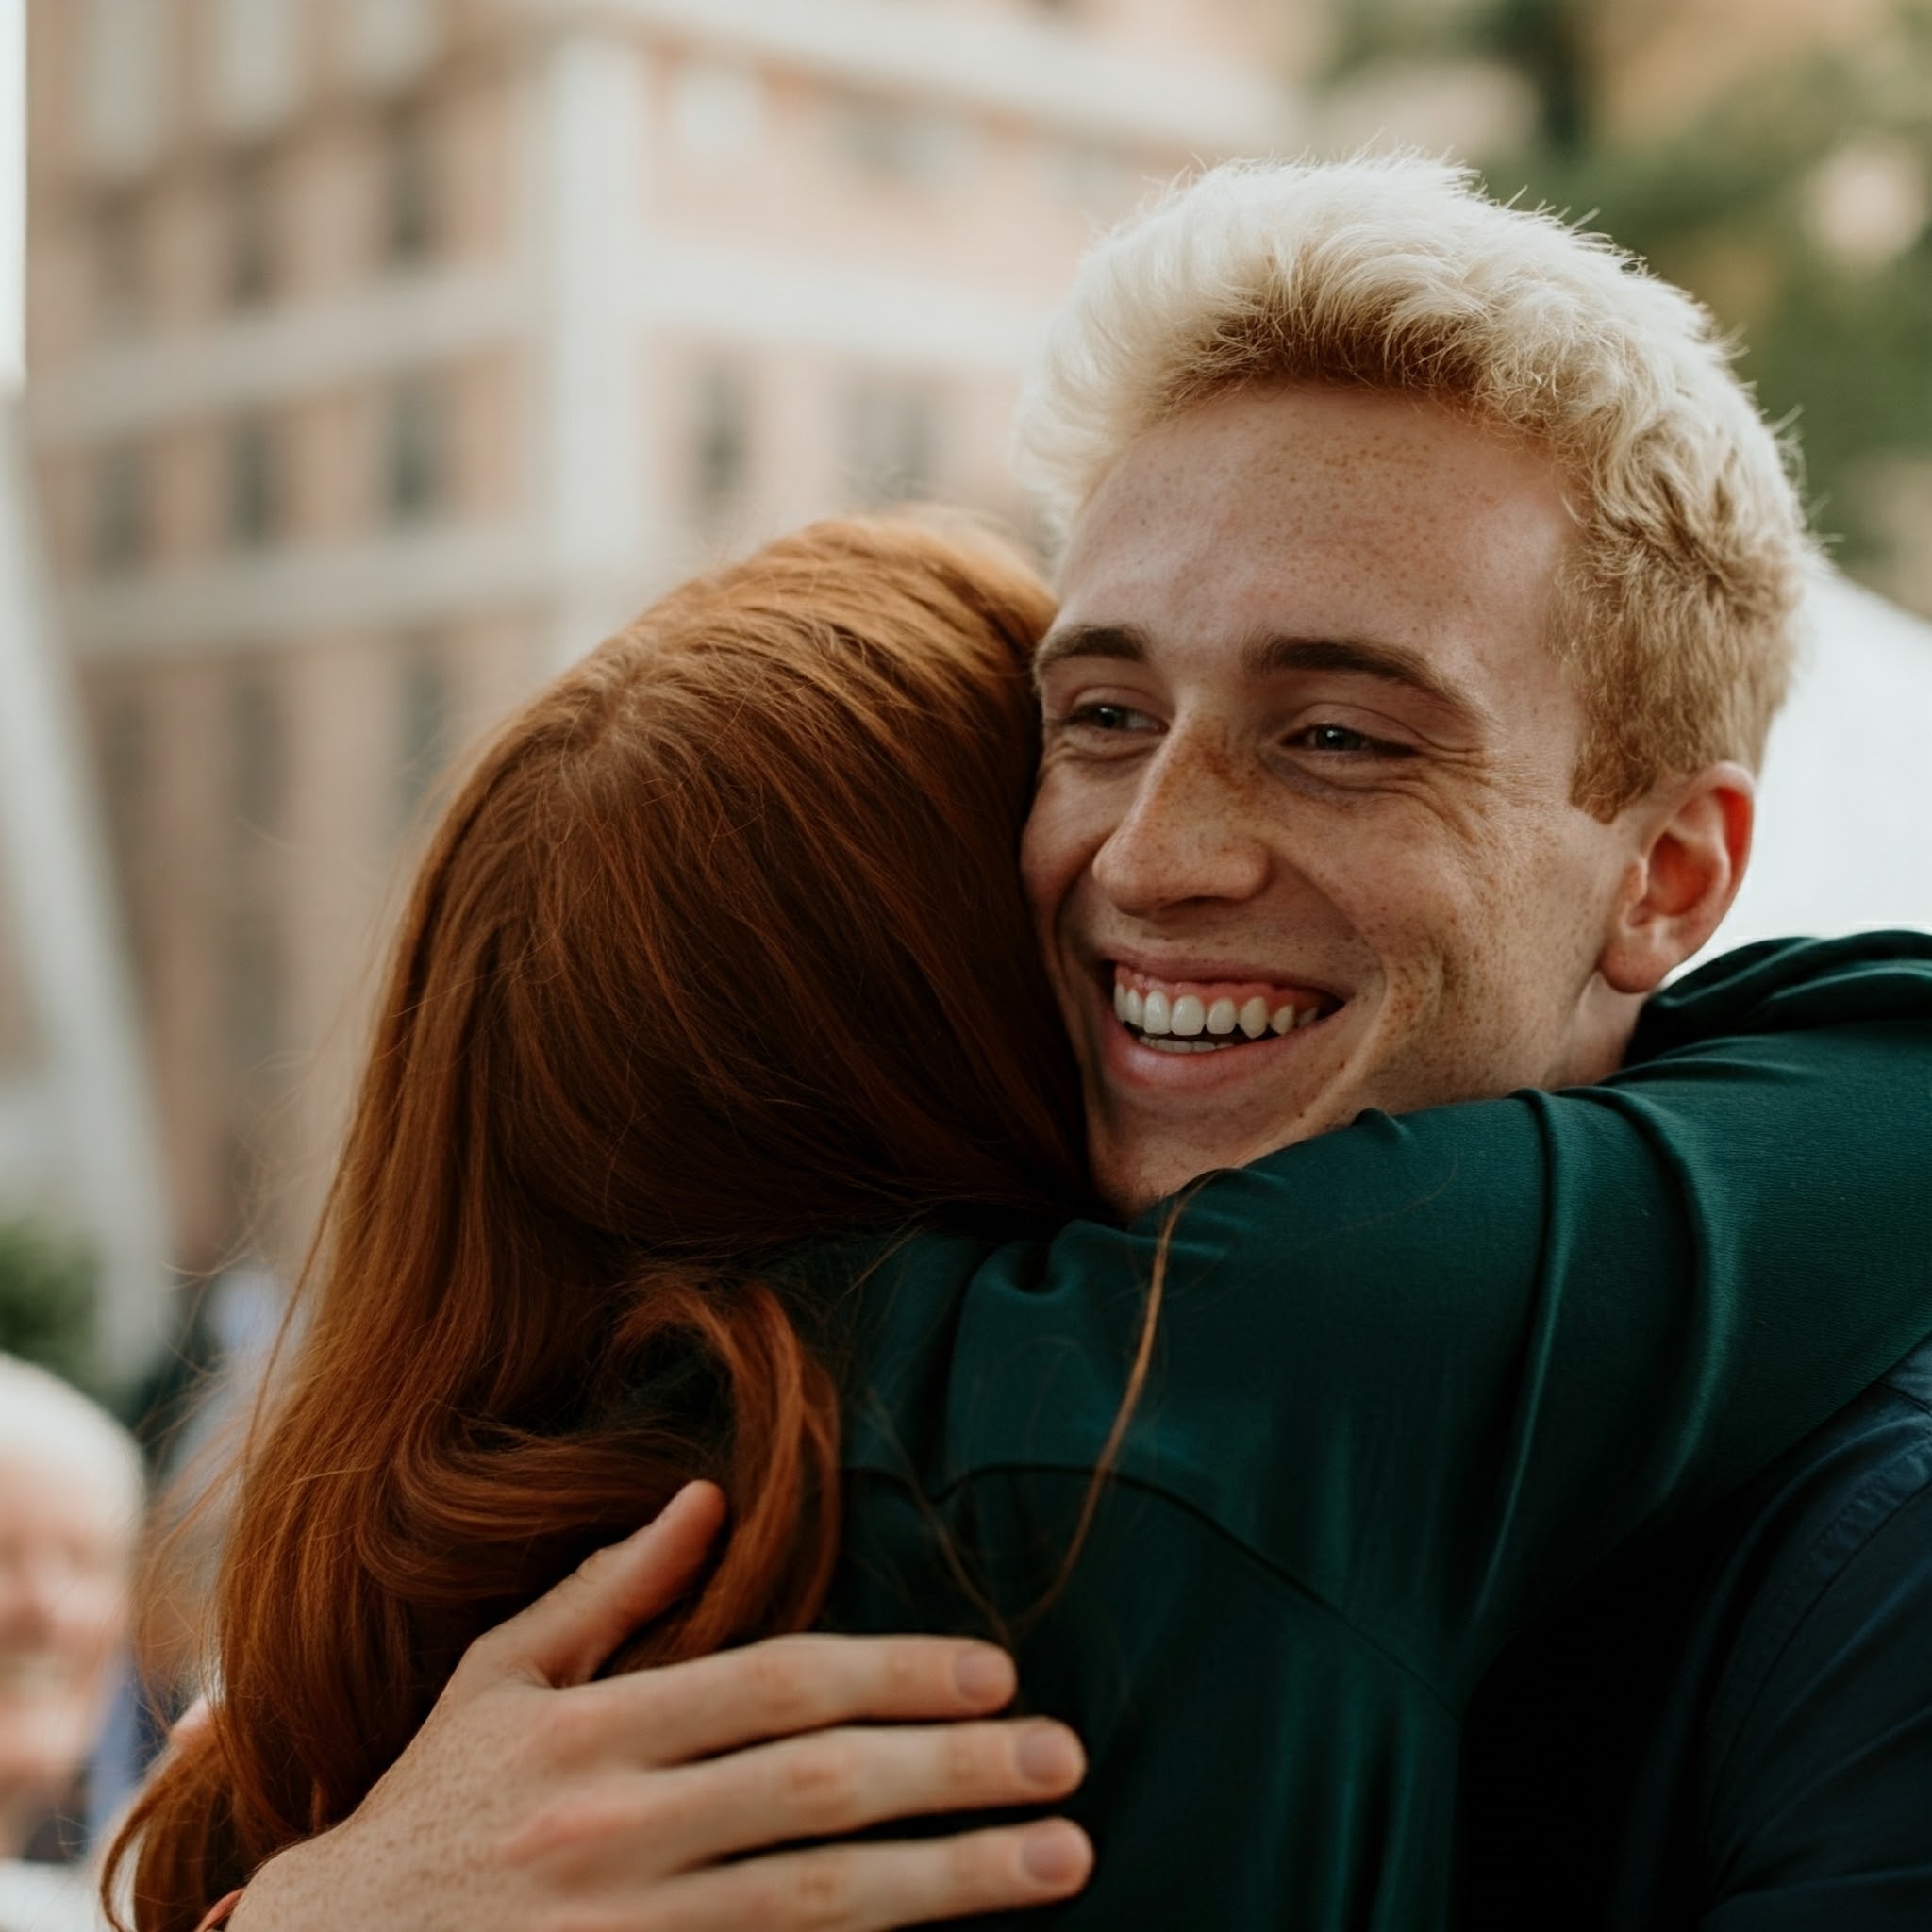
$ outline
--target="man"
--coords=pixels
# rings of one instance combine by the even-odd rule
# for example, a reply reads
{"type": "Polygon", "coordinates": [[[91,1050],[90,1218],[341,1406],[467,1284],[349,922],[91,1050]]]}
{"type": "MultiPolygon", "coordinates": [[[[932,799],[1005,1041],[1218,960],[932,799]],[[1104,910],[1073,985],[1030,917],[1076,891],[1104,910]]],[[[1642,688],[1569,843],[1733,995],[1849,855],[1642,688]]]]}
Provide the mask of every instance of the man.
{"type": "MultiPolygon", "coordinates": [[[[1347,176],[1223,176],[1098,253],[1027,425],[1037,461],[1078,511],[1062,574],[1063,612],[1040,658],[1048,742],[1026,870],[1085,1070],[1096,1171],[1114,1197],[1141,1200],[1359,1112],[1593,1078],[1624,1058],[1641,998],[1701,944],[1735,890],[1749,847],[1749,778],[1789,666],[1787,622],[1803,540],[1767,434],[1697,355],[1688,317],[1646,344],[1673,350],[1640,425],[1607,424],[1616,380],[1570,359],[1558,269],[1535,263],[1473,203],[1440,201],[1417,175],[1412,212],[1377,210],[1383,246],[1422,258],[1385,275],[1410,301],[1457,260],[1457,224],[1482,222],[1480,299],[1507,314],[1508,276],[1541,276],[1547,336],[1518,322],[1514,378],[1544,377],[1524,395],[1485,400],[1478,376],[1474,413],[1526,428],[1530,446],[1484,445],[1467,423],[1418,402],[1397,332],[1365,390],[1281,386],[1305,372],[1332,379],[1320,314],[1280,272],[1257,278],[1241,212],[1312,256],[1338,245],[1347,176]],[[1109,963],[1169,1005],[1291,976],[1332,1005],[1298,1065],[1255,1068],[1239,1054],[1156,1060],[1124,1039],[1095,984],[1109,963]],[[1172,333],[1132,291],[1160,249],[1175,268],[1172,333]],[[1672,496],[1646,504],[1638,474],[1674,435],[1672,496]],[[1233,290],[1204,342],[1192,288],[1233,290]],[[1671,386],[1698,395],[1709,430],[1672,421],[1671,386]],[[1145,425],[1104,473],[1094,461],[1134,410],[1145,425]],[[1208,396],[1174,414],[1173,391],[1191,381],[1208,396]]],[[[1473,1734],[1466,1906],[1473,1925],[1907,1924],[1932,1917],[1932,1353],[1925,1350],[1709,1523],[1596,1580],[1500,1666],[1473,1734]]],[[[1674,295],[1618,270],[1600,298],[1607,322],[1674,295]]]]}
{"type": "Polygon", "coordinates": [[[39,1829],[71,1805],[104,1721],[116,1661],[128,1624],[130,1571],[142,1511],[144,1480],[138,1450],[124,1429],[91,1401],[42,1370],[0,1354],[0,1932],[91,1932],[98,1922],[88,1883],[73,1869],[26,1861],[21,1857],[39,1829]]]}
{"type": "MultiPolygon", "coordinates": [[[[1631,1052],[1644,999],[1715,930],[1749,856],[1753,772],[1783,691],[1807,556],[1799,508],[1779,449],[1679,292],[1557,225],[1482,201],[1452,172],[1418,163],[1218,171],[1102,245],[1083,272],[1022,425],[1036,469],[1071,525],[1063,611],[1041,652],[1045,754],[1024,869],[1085,1082],[1096,1178],[1123,1208],[1373,1109],[1404,1111],[1598,1078],[1631,1052]]],[[[658,1764],[669,1815],[737,1819],[683,1842],[659,1924],[889,1924],[1022,1902],[1076,1881],[1079,1847],[1056,1877],[1027,1880],[1014,1841],[858,1848],[789,1917],[786,1899],[729,1917],[701,1893],[755,1883],[760,1861],[708,1872],[689,1848],[730,1851],[784,1837],[755,1820],[757,1758],[658,1764]]],[[[242,1930],[304,1924],[326,1874],[362,1846],[392,1875],[391,1902],[432,1867],[432,1794],[461,1777],[456,1739],[510,1725],[504,1677],[581,1674],[649,1593],[579,1587],[568,1666],[514,1653],[488,1671],[458,1674],[446,1720],[328,1854],[282,1858],[234,1921],[242,1930]]],[[[705,1746],[888,1714],[948,1715],[934,1683],[886,1709],[859,1661],[882,1652],[813,1652],[825,1673],[814,1706],[746,1718],[745,1690],[775,1667],[772,1652],[668,1673],[630,1695],[733,1708],[690,1729],[705,1746]]],[[[1846,1828],[1822,1816],[1768,1887],[1757,1865],[1743,1893],[1723,1858],[1665,1862],[1674,1891],[1640,1896],[1633,1924],[1722,1911],[1724,1924],[1794,1924],[1817,1886],[1843,1880],[1832,1907],[1842,1917],[1874,1871],[1848,1869],[1846,1828]]],[[[1903,1790],[1932,1699],[1883,1659],[1834,1761],[1884,1763],[1903,1790]]],[[[494,1836],[556,1816],[553,1772],[493,1808],[494,1836]]],[[[1697,1787],[1702,1710],[1669,1707],[1680,1791],[1697,1787]]],[[[595,1898],[594,1859],[557,1878],[558,1908],[595,1898]]],[[[1908,1549],[1885,1573],[1902,1601],[1932,1592],[1908,1549]]],[[[1858,1859],[1928,1862],[1924,1845],[1859,1841],[1858,1859]]],[[[1532,1923],[1585,1924],[1573,1900],[1526,1902],[1532,1923]]],[[[357,1923],[430,1924],[356,1896],[357,1923]]],[[[1707,1646],[1756,1609],[1748,1576],[1707,1646]]],[[[868,1819],[932,1802],[874,1793],[868,1819]]],[[[1805,1736],[1776,1790],[1804,1790],[1805,1736]]],[[[1721,1654],[1696,1678],[1727,1695],[1721,1654]]]]}

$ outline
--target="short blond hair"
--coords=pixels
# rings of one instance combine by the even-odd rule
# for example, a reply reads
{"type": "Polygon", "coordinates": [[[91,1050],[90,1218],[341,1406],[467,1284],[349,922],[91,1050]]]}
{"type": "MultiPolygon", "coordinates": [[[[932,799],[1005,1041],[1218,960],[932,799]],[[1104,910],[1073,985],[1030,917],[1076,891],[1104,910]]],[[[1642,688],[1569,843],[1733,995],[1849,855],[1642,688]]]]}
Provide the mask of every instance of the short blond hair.
{"type": "Polygon", "coordinates": [[[1666,778],[1729,758],[1756,768],[1795,661],[1796,614],[1812,547],[1794,477],[1795,452],[1763,419],[1704,308],[1605,238],[1482,195],[1469,171],[1409,155],[1327,163],[1234,163],[1203,174],[1124,224],[1090,252],[1050,333],[1043,362],[1023,399],[1016,432],[1021,463],[1061,528],[1070,525],[1129,442],[1207,397],[1259,381],[1356,384],[1435,399],[1548,448],[1562,473],[1581,536],[1559,585],[1554,642],[1573,668],[1587,718],[1573,797],[1605,820],[1666,778]]]}

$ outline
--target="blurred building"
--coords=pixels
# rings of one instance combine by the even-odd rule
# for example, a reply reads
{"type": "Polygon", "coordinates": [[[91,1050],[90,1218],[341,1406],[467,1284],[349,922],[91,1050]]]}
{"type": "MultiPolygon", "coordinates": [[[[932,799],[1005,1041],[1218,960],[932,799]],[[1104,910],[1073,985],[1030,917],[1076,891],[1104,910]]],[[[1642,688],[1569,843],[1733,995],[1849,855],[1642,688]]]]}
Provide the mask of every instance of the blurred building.
{"type": "Polygon", "coordinates": [[[144,1370],[164,1338],[173,1252],[151,1094],[94,794],[73,666],[54,634],[16,379],[0,373],[0,1338],[50,1367],[127,1382],[144,1370]]]}
{"type": "Polygon", "coordinates": [[[61,623],[78,658],[151,1054],[183,1263],[203,1269],[252,1251],[286,1267],[299,1253],[339,1122],[384,912],[446,759],[512,700],[662,585],[724,550],[821,511],[932,493],[1023,520],[1003,459],[1016,375],[1092,228],[1191,160],[1300,144],[1283,76],[1313,60],[1322,10],[1262,0],[32,0],[29,410],[61,623]]]}
{"type": "Polygon", "coordinates": [[[1796,424],[1816,522],[1852,575],[1924,614],[1932,615],[1932,11],[1920,0],[1336,0],[1319,105],[1319,143],[1331,151],[1362,142],[1410,143],[1479,164],[1494,192],[1556,207],[1608,232],[1706,301],[1745,349],[1740,368],[1774,419],[1796,424]]]}

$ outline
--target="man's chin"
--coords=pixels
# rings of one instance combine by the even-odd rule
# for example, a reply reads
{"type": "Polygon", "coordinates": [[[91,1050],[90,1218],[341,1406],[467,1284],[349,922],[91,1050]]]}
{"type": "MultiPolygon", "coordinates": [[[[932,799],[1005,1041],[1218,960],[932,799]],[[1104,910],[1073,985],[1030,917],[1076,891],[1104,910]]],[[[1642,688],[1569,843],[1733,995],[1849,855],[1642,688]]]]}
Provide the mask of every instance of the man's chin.
{"type": "Polygon", "coordinates": [[[1254,1136],[1213,1141],[1183,1141],[1168,1136],[1110,1134],[1104,1126],[1090,1130],[1090,1155],[1095,1186],[1101,1197],[1124,1217],[1130,1217],[1215,1171],[1242,1167],[1280,1148],[1315,1136],[1336,1123],[1324,1119],[1318,1124],[1306,1118],[1254,1136]]]}
{"type": "Polygon", "coordinates": [[[1367,1012],[1361,1002],[1351,1001],[1305,1027],[1291,1027],[1275,1036],[1232,1042],[1218,1052],[1175,1054],[1161,1052],[1109,1012],[1074,1014],[1085,1025],[1072,1028],[1087,1094],[1090,1162],[1098,1192],[1120,1212],[1134,1214],[1211,1172],[1241,1167],[1285,1146],[1321,1134],[1350,1120],[1361,1108],[1360,1037],[1367,1012]]]}
{"type": "Polygon", "coordinates": [[[1132,1215],[1209,1173],[1245,1166],[1275,1151],[1346,1125],[1367,1107],[1387,1104],[1376,1082],[1365,1082],[1346,1053],[1339,1053],[1325,1065],[1306,1069],[1303,1078],[1234,1091],[1149,1092],[1143,1088],[1090,1075],[1088,1083],[1089,1158],[1098,1192],[1120,1211],[1132,1215]]]}

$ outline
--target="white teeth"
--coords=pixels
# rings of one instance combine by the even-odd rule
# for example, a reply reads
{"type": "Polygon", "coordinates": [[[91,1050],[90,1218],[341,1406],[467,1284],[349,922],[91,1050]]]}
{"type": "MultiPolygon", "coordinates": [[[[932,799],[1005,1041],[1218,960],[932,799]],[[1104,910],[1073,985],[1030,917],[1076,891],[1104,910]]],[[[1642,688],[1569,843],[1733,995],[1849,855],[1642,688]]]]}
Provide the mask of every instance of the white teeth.
{"type": "Polygon", "coordinates": [[[1291,1002],[1271,1009],[1265,995],[1254,995],[1239,1007],[1231,997],[1220,996],[1209,1003],[1194,993],[1172,995],[1158,990],[1141,991],[1117,979],[1113,989],[1113,1008],[1118,1021],[1141,1032],[1145,1040],[1161,1041],[1169,1051],[1213,1051],[1237,1031],[1257,1041],[1272,1031],[1277,1037],[1314,1024],[1324,1015],[1318,1006],[1300,1010],[1291,1002]]]}

